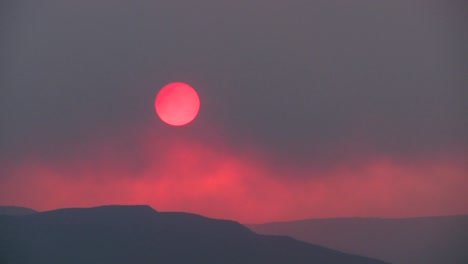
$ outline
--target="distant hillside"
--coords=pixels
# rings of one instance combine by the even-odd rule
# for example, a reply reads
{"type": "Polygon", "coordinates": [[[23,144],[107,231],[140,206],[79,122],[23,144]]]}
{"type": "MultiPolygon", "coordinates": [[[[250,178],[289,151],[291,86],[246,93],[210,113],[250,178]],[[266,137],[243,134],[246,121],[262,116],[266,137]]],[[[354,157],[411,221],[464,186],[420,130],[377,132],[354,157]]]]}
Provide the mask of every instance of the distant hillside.
{"type": "Polygon", "coordinates": [[[397,264],[455,264],[468,263],[468,216],[446,216],[442,217],[432,217],[397,219],[358,218],[317,219],[256,225],[248,226],[256,232],[264,234],[287,235],[310,243],[317,244],[336,249],[345,252],[373,257],[397,264]]]}
{"type": "Polygon", "coordinates": [[[29,208],[16,206],[0,206],[0,215],[26,215],[35,213],[38,212],[34,210],[29,208]]]}
{"type": "Polygon", "coordinates": [[[103,264],[154,263],[170,264],[174,263],[227,264],[241,263],[262,264],[342,263],[349,264],[382,264],[383,262],[369,258],[346,254],[333,250],[299,241],[288,237],[260,235],[233,221],[211,219],[189,213],[160,213],[147,206],[105,206],[85,209],[63,209],[22,216],[0,216],[0,263],[70,264],[97,263],[103,264]]]}

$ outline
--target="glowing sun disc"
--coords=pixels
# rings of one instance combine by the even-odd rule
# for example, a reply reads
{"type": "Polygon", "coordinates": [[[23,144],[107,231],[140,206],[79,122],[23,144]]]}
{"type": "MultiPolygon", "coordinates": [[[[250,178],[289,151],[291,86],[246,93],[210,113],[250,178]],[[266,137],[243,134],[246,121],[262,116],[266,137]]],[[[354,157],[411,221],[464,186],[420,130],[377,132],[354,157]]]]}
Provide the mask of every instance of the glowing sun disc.
{"type": "Polygon", "coordinates": [[[198,95],[194,88],[187,84],[179,82],[173,82],[175,83],[170,83],[164,86],[158,93],[155,100],[155,109],[157,114],[161,120],[170,125],[177,126],[185,125],[193,121],[199,112],[200,104],[199,96],[198,95]]]}

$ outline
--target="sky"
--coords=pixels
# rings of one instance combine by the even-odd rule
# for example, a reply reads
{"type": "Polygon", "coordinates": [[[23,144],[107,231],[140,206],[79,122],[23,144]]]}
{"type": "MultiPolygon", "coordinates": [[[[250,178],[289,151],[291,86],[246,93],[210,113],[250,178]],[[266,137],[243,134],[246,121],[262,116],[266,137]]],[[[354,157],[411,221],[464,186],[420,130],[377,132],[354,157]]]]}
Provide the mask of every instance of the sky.
{"type": "Polygon", "coordinates": [[[193,1],[112,1],[6,0],[0,6],[0,205],[18,205],[44,210],[66,207],[83,207],[107,204],[148,204],[159,211],[184,211],[249,223],[325,217],[406,217],[432,215],[468,214],[467,194],[468,184],[468,56],[467,4],[460,0],[436,1],[315,0],[193,1]],[[159,89],[171,82],[186,82],[196,89],[201,101],[199,116],[184,127],[172,127],[159,120],[154,109],[154,100],[159,89]]]}

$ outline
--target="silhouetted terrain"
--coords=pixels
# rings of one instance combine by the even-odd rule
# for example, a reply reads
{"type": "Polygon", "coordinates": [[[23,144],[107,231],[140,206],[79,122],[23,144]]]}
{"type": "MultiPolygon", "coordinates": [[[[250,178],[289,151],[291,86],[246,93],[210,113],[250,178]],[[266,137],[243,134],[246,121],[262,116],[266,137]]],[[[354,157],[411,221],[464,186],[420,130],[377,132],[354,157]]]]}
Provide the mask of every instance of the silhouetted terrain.
{"type": "Polygon", "coordinates": [[[24,215],[36,213],[37,211],[34,210],[29,208],[16,206],[0,206],[0,215],[24,215]]]}
{"type": "Polygon", "coordinates": [[[106,206],[84,209],[63,209],[22,216],[0,216],[0,263],[70,264],[95,263],[103,264],[134,263],[142,264],[147,263],[202,263],[206,264],[251,263],[259,264],[264,263],[313,263],[380,264],[384,262],[364,257],[346,254],[333,250],[299,241],[288,237],[260,235],[233,221],[211,219],[189,213],[160,213],[147,206],[106,206]]]}
{"type": "Polygon", "coordinates": [[[373,257],[397,264],[427,264],[434,263],[455,264],[468,263],[468,216],[443,216],[439,217],[430,217],[395,219],[361,218],[314,219],[308,220],[251,225],[249,227],[256,232],[266,234],[287,235],[307,242],[321,245],[336,249],[341,251],[373,257]]]}

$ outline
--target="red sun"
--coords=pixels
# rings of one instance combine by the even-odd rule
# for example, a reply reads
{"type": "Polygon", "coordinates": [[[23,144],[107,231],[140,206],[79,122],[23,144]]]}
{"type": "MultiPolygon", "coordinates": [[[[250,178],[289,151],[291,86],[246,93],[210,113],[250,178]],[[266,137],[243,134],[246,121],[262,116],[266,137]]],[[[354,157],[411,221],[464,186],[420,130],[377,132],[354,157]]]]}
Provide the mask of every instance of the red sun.
{"type": "Polygon", "coordinates": [[[194,120],[198,113],[200,106],[200,101],[197,93],[192,87],[187,84],[178,82],[168,84],[161,89],[157,95],[155,101],[155,106],[156,112],[160,119],[169,125],[178,126],[186,125],[187,124],[194,120]]]}

